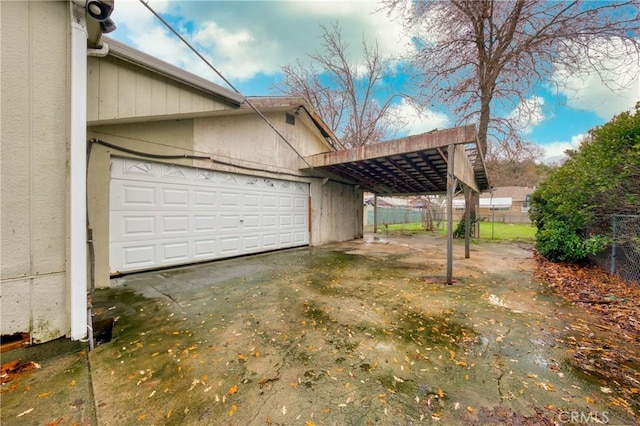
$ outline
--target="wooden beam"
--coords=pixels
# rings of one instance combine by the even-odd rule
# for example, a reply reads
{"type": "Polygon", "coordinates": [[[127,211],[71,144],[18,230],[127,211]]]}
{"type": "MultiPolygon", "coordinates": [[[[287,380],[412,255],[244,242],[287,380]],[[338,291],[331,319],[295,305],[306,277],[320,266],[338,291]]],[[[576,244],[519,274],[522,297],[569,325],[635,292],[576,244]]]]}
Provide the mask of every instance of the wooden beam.
{"type": "Polygon", "coordinates": [[[475,178],[475,172],[473,166],[467,157],[466,152],[463,146],[456,145],[454,149],[455,160],[454,163],[454,174],[458,179],[476,192],[481,192],[475,178]]]}
{"type": "Polygon", "coordinates": [[[423,151],[429,149],[435,149],[453,144],[475,143],[475,125],[467,125],[408,137],[390,141],[372,144],[346,150],[323,153],[305,157],[306,162],[312,167],[321,167],[338,164],[367,160],[408,153],[423,151]]]}

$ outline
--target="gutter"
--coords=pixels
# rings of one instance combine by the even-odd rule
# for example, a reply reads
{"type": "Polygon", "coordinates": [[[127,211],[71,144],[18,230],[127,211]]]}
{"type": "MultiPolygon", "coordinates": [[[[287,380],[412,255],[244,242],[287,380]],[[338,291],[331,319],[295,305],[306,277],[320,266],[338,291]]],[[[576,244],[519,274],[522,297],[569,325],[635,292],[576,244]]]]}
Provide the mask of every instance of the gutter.
{"type": "Polygon", "coordinates": [[[87,322],[88,318],[87,307],[87,235],[86,212],[86,137],[87,107],[87,39],[88,35],[86,25],[85,10],[75,3],[70,1],[71,34],[70,97],[70,170],[69,174],[70,194],[70,243],[69,267],[71,340],[79,340],[87,338],[87,322]]]}

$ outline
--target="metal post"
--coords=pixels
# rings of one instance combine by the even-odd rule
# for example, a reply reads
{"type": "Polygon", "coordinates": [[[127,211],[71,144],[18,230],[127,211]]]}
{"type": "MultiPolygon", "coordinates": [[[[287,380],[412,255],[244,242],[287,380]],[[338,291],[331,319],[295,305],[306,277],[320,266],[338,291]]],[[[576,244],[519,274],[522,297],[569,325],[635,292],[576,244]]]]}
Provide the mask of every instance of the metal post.
{"type": "Polygon", "coordinates": [[[491,238],[493,241],[494,237],[495,219],[495,209],[492,205],[492,236],[491,238]]]}
{"type": "Polygon", "coordinates": [[[374,225],[373,232],[374,234],[377,233],[377,207],[378,209],[377,202],[377,194],[374,194],[374,199],[373,197],[374,202],[373,209],[373,223],[374,221],[373,227],[374,225]]]}
{"type": "Polygon", "coordinates": [[[616,250],[617,226],[617,219],[616,215],[612,215],[611,219],[612,223],[612,240],[611,263],[611,274],[615,274],[616,272],[616,254],[617,248],[616,250]]]}
{"type": "Polygon", "coordinates": [[[471,207],[470,209],[471,201],[471,188],[465,184],[464,188],[465,198],[465,257],[466,259],[470,258],[470,242],[471,220],[471,207]]]}
{"type": "Polygon", "coordinates": [[[446,283],[450,285],[453,281],[452,275],[453,251],[453,197],[455,189],[454,164],[454,144],[449,144],[447,149],[448,153],[447,176],[447,262],[446,283]]]}

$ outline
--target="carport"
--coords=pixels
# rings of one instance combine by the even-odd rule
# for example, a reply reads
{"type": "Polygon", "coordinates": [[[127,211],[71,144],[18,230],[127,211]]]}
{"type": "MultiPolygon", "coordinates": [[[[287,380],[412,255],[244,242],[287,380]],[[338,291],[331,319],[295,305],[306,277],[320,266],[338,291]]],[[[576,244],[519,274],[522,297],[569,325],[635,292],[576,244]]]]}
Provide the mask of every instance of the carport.
{"type": "MultiPolygon", "coordinates": [[[[490,188],[482,151],[478,142],[474,124],[442,130],[437,130],[426,133],[350,149],[313,155],[305,158],[310,167],[301,168],[311,174],[357,186],[376,195],[396,195],[401,196],[414,195],[447,194],[447,283],[452,284],[453,243],[452,216],[453,196],[460,185],[464,191],[466,206],[470,205],[472,193],[479,193],[490,188]]],[[[469,259],[470,209],[466,209],[465,257],[469,259]]]]}

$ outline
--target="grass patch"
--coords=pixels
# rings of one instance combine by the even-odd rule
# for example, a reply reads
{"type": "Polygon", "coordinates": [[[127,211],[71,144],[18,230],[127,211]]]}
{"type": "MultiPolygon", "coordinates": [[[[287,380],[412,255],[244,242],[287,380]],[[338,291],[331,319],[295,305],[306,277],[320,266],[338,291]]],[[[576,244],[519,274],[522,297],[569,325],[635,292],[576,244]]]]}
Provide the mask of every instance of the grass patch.
{"type": "MultiPolygon", "coordinates": [[[[483,221],[478,223],[480,224],[480,239],[506,241],[524,241],[531,242],[535,241],[536,228],[531,224],[512,224],[497,222],[491,222],[483,221]]],[[[385,229],[384,225],[379,227],[380,232],[409,232],[415,233],[420,232],[425,232],[422,227],[422,223],[416,222],[415,223],[397,224],[389,224],[385,229]]],[[[446,236],[446,223],[442,223],[439,231],[440,235],[446,236]]],[[[454,230],[458,222],[454,220],[453,224],[454,230]]]]}

